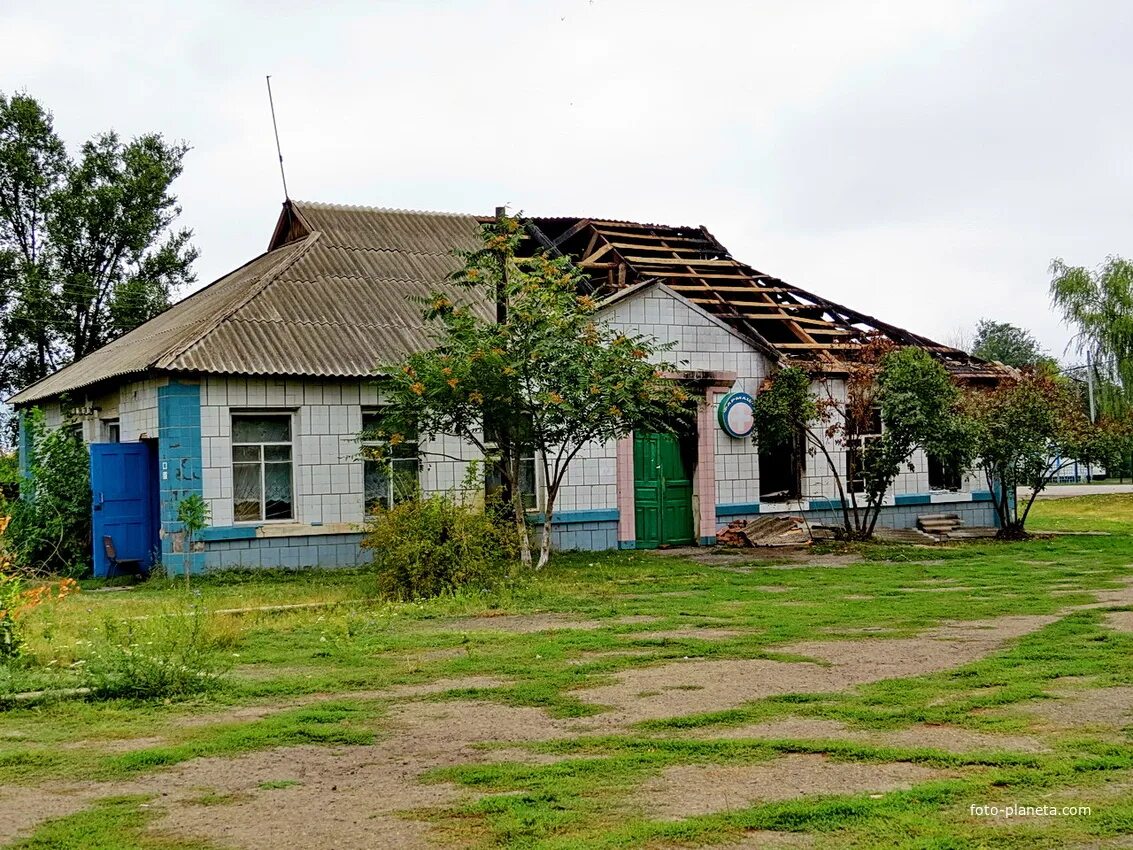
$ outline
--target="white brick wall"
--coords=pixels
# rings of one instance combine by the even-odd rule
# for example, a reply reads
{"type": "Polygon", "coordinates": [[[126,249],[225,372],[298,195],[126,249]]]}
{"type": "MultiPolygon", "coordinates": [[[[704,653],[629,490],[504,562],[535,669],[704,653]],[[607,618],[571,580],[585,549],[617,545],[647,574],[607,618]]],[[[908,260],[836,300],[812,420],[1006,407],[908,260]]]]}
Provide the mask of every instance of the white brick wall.
{"type": "MultiPolygon", "coordinates": [[[[645,333],[661,341],[674,343],[674,347],[661,355],[662,359],[676,363],[679,369],[735,372],[738,376],[730,391],[754,393],[770,368],[766,358],[725,325],[659,287],[655,287],[611,306],[607,318],[611,326],[628,332],[645,333]]],[[[758,451],[751,438],[736,440],[717,428],[715,436],[716,504],[757,502],[759,497],[757,459],[758,451]]],[[[716,398],[722,398],[726,391],[721,391],[716,398]]],[[[611,495],[610,507],[615,504],[611,495]]]]}
{"type": "MultiPolygon", "coordinates": [[[[379,399],[374,382],[328,382],[229,377],[207,377],[202,384],[202,443],[204,496],[210,503],[214,526],[233,524],[232,483],[231,414],[250,409],[292,411],[293,465],[296,521],[303,524],[360,523],[364,518],[364,478],[357,437],[362,429],[362,408],[375,406],[379,399]]],[[[449,491],[459,487],[476,452],[451,436],[422,442],[421,485],[426,492],[449,491]]]]}
{"type": "MultiPolygon", "coordinates": [[[[201,421],[204,495],[211,505],[214,526],[233,523],[232,487],[231,418],[233,411],[256,409],[293,411],[293,452],[297,523],[358,523],[364,519],[363,465],[358,453],[363,410],[380,402],[373,381],[313,381],[215,376],[203,379],[201,421]]],[[[769,367],[766,358],[726,326],[658,286],[618,302],[607,311],[606,319],[615,329],[648,334],[676,345],[661,358],[677,363],[679,369],[735,372],[738,376],[731,390],[755,394],[769,367]]],[[[588,444],[573,461],[559,495],[557,511],[576,511],[617,507],[615,444],[588,444]]],[[[121,390],[90,402],[103,409],[83,424],[88,441],[102,440],[100,419],[119,417],[122,441],[157,435],[157,389],[166,379],[150,379],[125,385],[121,390]]],[[[716,504],[738,504],[759,502],[758,449],[751,438],[735,440],[717,428],[715,432],[716,504]]],[[[421,488],[427,492],[456,491],[464,481],[471,461],[482,460],[476,450],[452,436],[442,436],[421,442],[421,488]]],[[[812,498],[835,498],[836,489],[823,456],[807,456],[802,495],[812,498]]],[[[927,460],[919,450],[912,459],[914,471],[900,474],[890,494],[928,493],[927,460]]],[[[45,406],[50,426],[62,423],[57,404],[45,406]]],[[[965,489],[983,489],[987,484],[978,476],[967,476],[965,489]]],[[[831,445],[831,456],[844,468],[844,454],[831,445]]]]}
{"type": "MultiPolygon", "coordinates": [[[[80,408],[89,407],[97,408],[94,413],[81,419],[84,440],[89,443],[101,442],[105,439],[104,420],[119,419],[121,441],[136,441],[145,437],[156,438],[158,425],[157,388],[168,383],[166,377],[133,382],[100,396],[75,396],[79,401],[73,403],[80,408]]],[[[64,423],[59,403],[50,403],[43,406],[47,426],[57,428],[64,423]]]]}
{"type": "MultiPolygon", "coordinates": [[[[769,370],[768,360],[738,335],[716,320],[658,286],[614,304],[606,315],[611,326],[631,332],[646,333],[662,341],[672,341],[675,347],[661,356],[675,363],[682,369],[736,372],[738,377],[729,391],[755,393],[769,370]]],[[[758,447],[751,438],[734,439],[718,428],[715,433],[716,504],[741,504],[759,502],[758,447]]],[[[803,485],[803,496],[811,498],[836,498],[837,489],[825,457],[820,453],[807,457],[803,485]]],[[[929,492],[927,458],[919,449],[910,459],[915,471],[900,473],[888,495],[929,492]]],[[[827,447],[840,472],[844,470],[845,452],[828,440],[827,447]]],[[[580,490],[571,496],[564,493],[564,509],[568,499],[580,507],[587,503],[588,495],[580,490]]],[[[981,489],[987,485],[976,476],[967,476],[964,481],[965,489],[981,489]]],[[[829,388],[836,398],[844,396],[844,384],[836,380],[829,388]]],[[[615,505],[612,487],[608,500],[592,503],[594,507],[611,507],[615,505]]],[[[573,470],[568,482],[575,488],[583,486],[573,470]]],[[[727,393],[721,391],[715,395],[716,402],[727,393]]],[[[816,385],[815,390],[824,394],[826,390],[816,385]]],[[[613,458],[613,445],[607,449],[613,458]]]]}

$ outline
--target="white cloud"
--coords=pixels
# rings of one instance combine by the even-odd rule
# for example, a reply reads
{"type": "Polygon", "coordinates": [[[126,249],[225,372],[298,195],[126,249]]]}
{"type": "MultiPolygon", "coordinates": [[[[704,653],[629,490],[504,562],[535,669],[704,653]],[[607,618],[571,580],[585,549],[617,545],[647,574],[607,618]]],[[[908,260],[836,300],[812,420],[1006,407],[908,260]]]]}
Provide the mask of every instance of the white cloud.
{"type": "Polygon", "coordinates": [[[590,214],[707,225],[741,260],[882,318],[940,338],[984,315],[1028,325],[1059,353],[1065,334],[1045,306],[1046,266],[1052,255],[1090,264],[1113,252],[1130,253],[1128,118],[1119,106],[1133,61],[1125,51],[1133,25],[1122,3],[758,3],[585,0],[546,2],[338,2],[314,8],[299,2],[88,4],[74,1],[0,12],[0,80],[34,94],[55,111],[58,127],[72,144],[110,125],[127,134],[156,129],[194,145],[178,189],[201,250],[200,279],[208,281],[264,249],[281,196],[263,76],[272,73],[291,194],[317,200],[487,213],[502,201],[537,214],[590,214]]]}

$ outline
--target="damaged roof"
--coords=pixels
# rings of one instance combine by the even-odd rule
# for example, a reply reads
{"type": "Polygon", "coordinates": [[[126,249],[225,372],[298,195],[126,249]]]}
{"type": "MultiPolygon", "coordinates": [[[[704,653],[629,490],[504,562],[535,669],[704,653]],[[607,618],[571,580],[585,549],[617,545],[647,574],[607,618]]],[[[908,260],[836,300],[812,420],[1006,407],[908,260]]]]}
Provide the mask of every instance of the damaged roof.
{"type": "Polygon", "coordinates": [[[596,219],[534,218],[526,223],[540,249],[572,256],[576,265],[588,272],[596,294],[612,298],[629,287],[649,282],[660,282],[732,326],[766,354],[782,362],[803,361],[828,371],[839,372],[868,341],[884,338],[902,346],[915,346],[929,351],[956,376],[973,379],[1001,377],[1001,367],[831,301],[759,271],[739,261],[704,227],[680,227],[596,219]]]}
{"type": "MultiPolygon", "coordinates": [[[[370,376],[378,364],[394,362],[433,343],[419,301],[433,291],[446,288],[446,278],[462,264],[454,252],[478,248],[481,218],[465,215],[286,201],[266,253],[188,297],[112,343],[21,391],[9,400],[18,406],[146,372],[354,378],[370,376]]],[[[954,373],[969,378],[996,377],[1000,369],[959,351],[829,301],[738,262],[704,227],[682,227],[585,218],[526,218],[533,249],[570,255],[588,273],[595,293],[608,297],[638,285],[661,282],[735,328],[768,356],[782,362],[809,361],[835,372],[868,340],[878,336],[929,350],[954,373]]],[[[493,315],[492,305],[466,290],[449,290],[452,298],[472,305],[485,320],[493,315]]]]}

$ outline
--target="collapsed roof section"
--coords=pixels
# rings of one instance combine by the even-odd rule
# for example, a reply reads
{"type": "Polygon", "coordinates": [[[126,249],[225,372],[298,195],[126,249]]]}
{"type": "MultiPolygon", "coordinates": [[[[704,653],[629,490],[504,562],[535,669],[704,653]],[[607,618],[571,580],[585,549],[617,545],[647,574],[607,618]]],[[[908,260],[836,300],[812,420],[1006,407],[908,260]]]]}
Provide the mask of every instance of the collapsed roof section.
{"type": "Polygon", "coordinates": [[[823,298],[761,272],[733,258],[726,248],[704,227],[683,227],[586,218],[534,218],[526,220],[534,245],[553,254],[565,254],[589,274],[596,295],[611,296],[627,288],[653,281],[661,282],[731,325],[767,354],[783,363],[805,363],[833,373],[843,371],[865,344],[880,337],[899,345],[920,347],[932,353],[955,376],[973,380],[999,379],[1003,368],[823,298]]]}

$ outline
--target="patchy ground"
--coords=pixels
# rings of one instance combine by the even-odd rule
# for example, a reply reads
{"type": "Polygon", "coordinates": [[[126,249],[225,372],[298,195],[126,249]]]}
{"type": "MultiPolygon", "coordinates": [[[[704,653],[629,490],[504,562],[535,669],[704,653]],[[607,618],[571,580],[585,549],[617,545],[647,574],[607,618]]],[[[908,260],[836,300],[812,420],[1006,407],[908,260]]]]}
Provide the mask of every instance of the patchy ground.
{"type": "Polygon", "coordinates": [[[636,801],[651,815],[666,820],[674,820],[742,808],[756,802],[787,800],[815,795],[874,793],[909,788],[918,783],[944,777],[946,773],[919,765],[901,762],[881,765],[833,761],[822,755],[789,755],[768,763],[749,766],[677,766],[644,783],[639,790],[636,801]]]}
{"type": "MultiPolygon", "coordinates": [[[[479,603],[460,600],[216,617],[209,625],[235,663],[222,692],[189,703],[67,702],[0,711],[0,844],[41,848],[78,846],[97,833],[115,848],[448,847],[922,847],[927,846],[1120,847],[1133,831],[1133,540],[1115,535],[1004,546],[888,547],[761,562],[749,553],[566,558],[520,593],[479,603]],[[1052,802],[1095,809],[1093,816],[999,819],[971,815],[970,805],[1052,802]]],[[[312,582],[254,589],[200,583],[204,604],[230,609],[265,600],[302,606],[324,591],[312,582]]],[[[140,616],[148,604],[175,605],[177,590],[146,587],[81,599],[75,617],[140,616]]],[[[63,609],[43,630],[50,635],[82,634],[63,609]]],[[[359,599],[358,584],[332,589],[338,599],[359,599]]]]}

